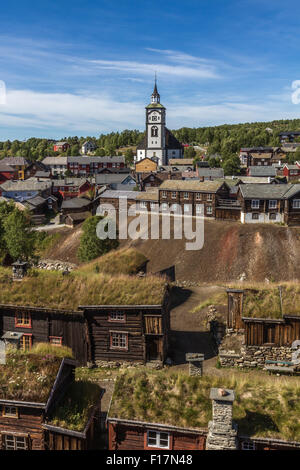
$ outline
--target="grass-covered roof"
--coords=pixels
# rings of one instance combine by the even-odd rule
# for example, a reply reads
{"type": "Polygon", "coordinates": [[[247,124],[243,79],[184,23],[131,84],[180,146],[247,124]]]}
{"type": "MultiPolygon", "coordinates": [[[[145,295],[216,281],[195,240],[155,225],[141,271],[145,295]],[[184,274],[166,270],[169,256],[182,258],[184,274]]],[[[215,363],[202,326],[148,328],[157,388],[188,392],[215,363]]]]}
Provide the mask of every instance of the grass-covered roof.
{"type": "Polygon", "coordinates": [[[154,276],[136,277],[138,276],[119,275],[113,276],[100,273],[93,273],[75,270],[66,276],[57,271],[35,270],[30,270],[20,283],[12,281],[11,269],[0,268],[0,304],[8,304],[32,307],[44,307],[72,311],[76,311],[79,305],[158,305],[162,303],[165,290],[165,283],[162,278],[154,276]]]}
{"type": "Polygon", "coordinates": [[[47,424],[74,431],[83,432],[89,420],[93,408],[99,404],[101,397],[101,388],[97,384],[85,381],[78,381],[72,383],[68,388],[62,400],[60,401],[52,412],[47,424]]]}
{"type": "Polygon", "coordinates": [[[65,347],[59,348],[49,345],[38,344],[30,351],[26,351],[13,349],[9,350],[6,356],[6,364],[0,364],[0,399],[7,400],[26,401],[40,403],[46,403],[53,385],[63,357],[72,357],[71,349],[65,347]]]}
{"type": "Polygon", "coordinates": [[[163,371],[128,371],[117,378],[108,418],[113,418],[199,429],[207,428],[209,421],[212,417],[212,404],[209,396],[211,387],[222,387],[234,390],[236,398],[233,404],[233,419],[237,423],[240,434],[255,437],[263,437],[276,438],[294,441],[300,441],[300,381],[280,378],[266,377],[260,378],[252,376],[238,377],[232,373],[227,375],[226,378],[214,376],[192,377],[179,373],[167,374],[163,371]]]}

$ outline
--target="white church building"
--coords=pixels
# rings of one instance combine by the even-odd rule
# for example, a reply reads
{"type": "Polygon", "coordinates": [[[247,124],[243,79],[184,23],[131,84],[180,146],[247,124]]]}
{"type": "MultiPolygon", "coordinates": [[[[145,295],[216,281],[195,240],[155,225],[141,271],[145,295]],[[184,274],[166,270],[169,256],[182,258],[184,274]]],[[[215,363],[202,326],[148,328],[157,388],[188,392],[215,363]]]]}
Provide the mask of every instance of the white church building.
{"type": "Polygon", "coordinates": [[[136,161],[139,161],[147,157],[152,159],[156,159],[159,166],[168,165],[169,158],[183,158],[183,149],[180,143],[166,127],[166,109],[160,102],[160,96],[157,90],[157,84],[155,79],[154,91],[151,96],[151,103],[146,108],[146,132],[143,141],[138,144],[137,148],[136,161]]]}

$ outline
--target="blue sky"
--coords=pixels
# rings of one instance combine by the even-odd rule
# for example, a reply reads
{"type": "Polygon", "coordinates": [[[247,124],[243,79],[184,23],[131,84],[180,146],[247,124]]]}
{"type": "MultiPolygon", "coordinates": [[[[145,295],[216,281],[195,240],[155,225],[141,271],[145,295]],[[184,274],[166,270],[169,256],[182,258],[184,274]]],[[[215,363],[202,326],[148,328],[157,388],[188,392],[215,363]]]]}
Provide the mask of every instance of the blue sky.
{"type": "Polygon", "coordinates": [[[21,0],[1,5],[0,20],[0,90],[0,140],[35,137],[61,138],[68,135],[97,135],[115,130],[132,129],[144,129],[144,106],[148,104],[153,87],[154,74],[156,70],[161,101],[167,108],[167,124],[169,128],[194,127],[232,123],[296,118],[300,117],[300,105],[292,102],[293,82],[300,79],[299,59],[300,53],[300,4],[292,0],[180,0],[95,0],[25,1],[21,0]],[[3,101],[3,82],[6,88],[6,99],[3,101]]]}

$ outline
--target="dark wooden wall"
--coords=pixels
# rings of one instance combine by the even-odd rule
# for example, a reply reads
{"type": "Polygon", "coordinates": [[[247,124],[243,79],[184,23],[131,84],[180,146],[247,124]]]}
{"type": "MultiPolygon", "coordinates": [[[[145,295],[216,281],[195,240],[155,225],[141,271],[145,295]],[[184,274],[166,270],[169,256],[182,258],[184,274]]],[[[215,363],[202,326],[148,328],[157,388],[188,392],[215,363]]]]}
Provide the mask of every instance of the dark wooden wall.
{"type": "Polygon", "coordinates": [[[246,344],[250,346],[252,345],[259,346],[265,344],[272,343],[276,346],[291,346],[292,342],[300,338],[300,316],[299,320],[295,319],[291,320],[286,319],[283,323],[273,323],[269,321],[268,322],[251,320],[245,322],[245,330],[246,344]]]}
{"type": "MultiPolygon", "coordinates": [[[[154,452],[157,450],[162,450],[164,449],[152,448],[147,448],[146,443],[147,428],[131,425],[108,423],[109,435],[109,450],[150,450],[154,452]]],[[[195,433],[185,433],[181,431],[164,431],[169,432],[170,436],[171,450],[205,450],[206,437],[203,435],[195,433]]]]}
{"type": "MultiPolygon", "coordinates": [[[[23,435],[28,434],[29,440],[29,450],[44,450],[44,435],[42,427],[42,423],[44,418],[44,413],[43,409],[36,408],[18,407],[19,417],[17,418],[11,417],[13,418],[2,416],[2,405],[0,405],[0,433],[11,434],[18,433],[23,435]]],[[[2,447],[2,439],[0,439],[0,444],[2,447]]]]}

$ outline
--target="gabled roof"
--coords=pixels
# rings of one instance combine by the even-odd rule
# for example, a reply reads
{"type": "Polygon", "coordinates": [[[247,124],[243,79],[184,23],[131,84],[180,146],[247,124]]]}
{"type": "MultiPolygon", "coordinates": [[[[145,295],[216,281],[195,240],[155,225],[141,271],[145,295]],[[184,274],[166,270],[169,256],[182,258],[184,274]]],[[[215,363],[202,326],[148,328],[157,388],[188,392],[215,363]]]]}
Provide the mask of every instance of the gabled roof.
{"type": "Polygon", "coordinates": [[[200,178],[201,177],[207,177],[224,178],[224,172],[223,168],[205,168],[198,167],[197,172],[200,178]]]}
{"type": "Polygon", "coordinates": [[[38,181],[30,178],[26,180],[19,180],[17,181],[9,180],[5,182],[1,185],[2,190],[7,191],[40,191],[44,190],[49,189],[52,185],[51,181],[38,181]]]}
{"type": "Polygon", "coordinates": [[[268,184],[240,184],[240,190],[243,198],[248,199],[286,199],[291,196],[295,193],[295,189],[292,189],[292,186],[298,186],[298,191],[300,191],[300,185],[280,184],[274,184],[276,185],[268,184]]]}
{"type": "Polygon", "coordinates": [[[13,166],[26,166],[28,163],[26,159],[22,157],[6,157],[0,161],[5,164],[7,164],[13,166]]]}
{"type": "Polygon", "coordinates": [[[61,209],[78,209],[87,207],[91,204],[91,200],[84,198],[73,198],[71,199],[65,200],[62,202],[61,209]]]}
{"type": "Polygon", "coordinates": [[[213,193],[218,191],[225,182],[221,183],[218,181],[205,181],[201,182],[198,180],[166,180],[160,185],[159,190],[167,190],[192,191],[196,191],[211,192],[213,193]]]}
{"type": "Polygon", "coordinates": [[[276,168],[272,166],[250,166],[249,169],[249,175],[252,176],[256,177],[257,176],[262,176],[266,177],[270,176],[271,177],[275,177],[277,173],[276,168]]]}

